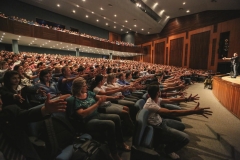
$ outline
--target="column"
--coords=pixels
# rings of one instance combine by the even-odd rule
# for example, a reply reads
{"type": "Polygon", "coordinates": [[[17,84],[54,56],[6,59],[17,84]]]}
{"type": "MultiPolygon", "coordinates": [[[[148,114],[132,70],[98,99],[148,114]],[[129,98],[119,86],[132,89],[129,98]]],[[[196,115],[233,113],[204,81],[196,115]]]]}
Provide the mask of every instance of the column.
{"type": "Polygon", "coordinates": [[[112,59],[112,53],[110,53],[109,58],[111,61],[112,59]]]}
{"type": "Polygon", "coordinates": [[[15,54],[19,54],[18,44],[18,40],[12,40],[12,50],[15,54]]]}
{"type": "Polygon", "coordinates": [[[79,52],[79,48],[76,48],[76,56],[80,56],[79,52]]]}

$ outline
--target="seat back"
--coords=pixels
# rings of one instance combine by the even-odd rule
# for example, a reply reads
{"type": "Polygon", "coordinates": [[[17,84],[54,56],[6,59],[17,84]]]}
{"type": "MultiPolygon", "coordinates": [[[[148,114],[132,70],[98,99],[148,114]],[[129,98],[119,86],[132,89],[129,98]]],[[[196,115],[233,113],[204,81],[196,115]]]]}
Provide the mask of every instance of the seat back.
{"type": "Polygon", "coordinates": [[[144,160],[149,159],[154,160],[158,160],[160,159],[160,155],[157,152],[153,150],[151,146],[154,132],[153,127],[147,124],[147,120],[149,112],[147,109],[143,109],[139,111],[136,118],[136,125],[132,143],[130,159],[133,160],[144,160]]]}
{"type": "Polygon", "coordinates": [[[143,107],[145,103],[145,100],[144,99],[140,99],[135,103],[135,107],[139,108],[140,111],[143,107]]]}
{"type": "Polygon", "coordinates": [[[146,93],[142,96],[142,100],[143,98],[146,102],[149,97],[148,93],[146,93]]]}
{"type": "Polygon", "coordinates": [[[153,136],[153,128],[147,124],[147,120],[149,112],[147,109],[141,109],[137,115],[136,120],[136,126],[135,133],[133,139],[133,145],[146,147],[149,148],[151,147],[151,144],[153,136]]]}

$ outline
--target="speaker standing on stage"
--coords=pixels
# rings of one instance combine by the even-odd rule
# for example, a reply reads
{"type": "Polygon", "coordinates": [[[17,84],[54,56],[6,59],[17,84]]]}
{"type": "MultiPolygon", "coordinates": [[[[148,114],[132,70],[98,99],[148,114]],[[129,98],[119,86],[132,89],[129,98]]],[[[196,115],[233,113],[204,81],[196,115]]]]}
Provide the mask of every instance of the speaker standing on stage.
{"type": "Polygon", "coordinates": [[[223,60],[231,60],[232,65],[234,74],[231,78],[236,78],[237,74],[237,70],[239,65],[239,58],[237,53],[234,53],[232,58],[229,58],[223,57],[223,60]]]}

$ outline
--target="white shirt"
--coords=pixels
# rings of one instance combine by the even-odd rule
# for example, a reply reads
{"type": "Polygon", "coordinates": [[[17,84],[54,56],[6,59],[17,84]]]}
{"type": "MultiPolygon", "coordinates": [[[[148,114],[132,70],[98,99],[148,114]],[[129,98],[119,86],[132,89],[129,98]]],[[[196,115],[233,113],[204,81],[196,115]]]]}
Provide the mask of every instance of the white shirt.
{"type": "MultiPolygon", "coordinates": [[[[116,88],[116,89],[120,87],[121,86],[116,83],[112,84],[107,84],[106,87],[109,88],[116,88]]],[[[112,96],[121,96],[123,94],[121,92],[117,92],[111,95],[112,96]]]]}
{"type": "Polygon", "coordinates": [[[152,125],[156,126],[157,124],[157,126],[161,124],[162,123],[162,119],[161,116],[157,113],[161,107],[160,108],[160,103],[162,99],[160,98],[158,99],[158,103],[157,103],[153,100],[150,98],[149,97],[145,104],[143,108],[145,108],[149,110],[148,121],[149,124],[152,125]]]}

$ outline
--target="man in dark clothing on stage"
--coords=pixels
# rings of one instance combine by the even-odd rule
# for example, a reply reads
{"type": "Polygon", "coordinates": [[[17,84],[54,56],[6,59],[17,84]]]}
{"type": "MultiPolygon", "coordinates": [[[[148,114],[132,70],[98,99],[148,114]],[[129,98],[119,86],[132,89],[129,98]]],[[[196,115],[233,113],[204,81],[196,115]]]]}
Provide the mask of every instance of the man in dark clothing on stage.
{"type": "Polygon", "coordinates": [[[223,60],[231,60],[232,65],[234,74],[234,75],[230,77],[232,78],[236,78],[237,74],[238,75],[237,71],[239,64],[239,58],[237,53],[234,53],[232,58],[229,58],[223,57],[223,60]]]}

